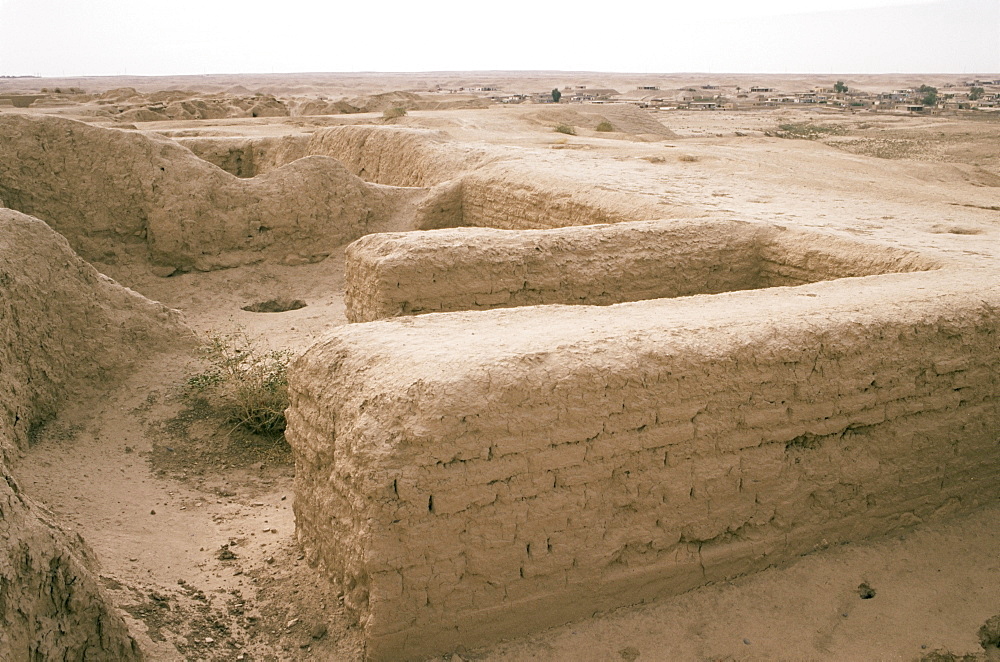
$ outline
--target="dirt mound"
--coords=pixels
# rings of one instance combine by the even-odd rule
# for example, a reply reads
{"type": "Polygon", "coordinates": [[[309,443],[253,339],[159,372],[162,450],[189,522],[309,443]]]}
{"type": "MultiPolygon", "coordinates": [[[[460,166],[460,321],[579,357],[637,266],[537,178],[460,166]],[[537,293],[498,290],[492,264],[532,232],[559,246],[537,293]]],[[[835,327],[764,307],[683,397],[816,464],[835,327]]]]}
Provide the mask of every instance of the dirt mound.
{"type": "Polygon", "coordinates": [[[174,312],[148,300],[102,276],[72,252],[66,241],[41,221],[7,209],[0,209],[0,349],[0,466],[0,576],[0,659],[139,659],[142,654],[98,586],[92,554],[79,537],[62,532],[49,515],[22,494],[8,467],[19,447],[24,448],[39,425],[52,415],[64,396],[119,374],[132,361],[190,337],[174,312]]]}
{"type": "Polygon", "coordinates": [[[610,122],[615,132],[637,135],[658,136],[664,138],[676,138],[677,135],[643,110],[629,104],[608,104],[595,106],[584,106],[575,108],[563,107],[550,107],[525,116],[526,118],[538,124],[552,126],[563,124],[595,131],[602,122],[610,122]]]}
{"type": "Polygon", "coordinates": [[[332,101],[320,99],[301,99],[287,102],[290,110],[290,114],[294,116],[313,116],[328,115],[349,114],[365,112],[364,110],[344,100],[332,101]]]}
{"type": "Polygon", "coordinates": [[[393,189],[367,184],[332,159],[315,155],[252,179],[240,179],[202,160],[171,140],[131,132],[98,128],[71,120],[6,116],[0,119],[0,198],[7,206],[43,219],[64,235],[86,260],[112,263],[129,256],[149,257],[155,264],[180,270],[225,268],[265,259],[260,251],[277,252],[279,257],[306,247],[314,254],[384,228],[402,229],[396,217],[420,191],[393,189]]]}
{"type": "Polygon", "coordinates": [[[399,107],[410,109],[415,108],[421,97],[415,93],[399,91],[392,91],[379,94],[362,96],[353,98],[347,101],[350,105],[357,108],[362,112],[380,112],[390,108],[399,107]]]}
{"type": "Polygon", "coordinates": [[[270,117],[281,117],[290,115],[289,107],[274,96],[259,94],[236,96],[222,94],[214,95],[203,95],[190,91],[160,91],[149,94],[142,94],[129,87],[106,92],[98,97],[104,104],[109,116],[124,122],[147,122],[151,121],[270,117]]]}

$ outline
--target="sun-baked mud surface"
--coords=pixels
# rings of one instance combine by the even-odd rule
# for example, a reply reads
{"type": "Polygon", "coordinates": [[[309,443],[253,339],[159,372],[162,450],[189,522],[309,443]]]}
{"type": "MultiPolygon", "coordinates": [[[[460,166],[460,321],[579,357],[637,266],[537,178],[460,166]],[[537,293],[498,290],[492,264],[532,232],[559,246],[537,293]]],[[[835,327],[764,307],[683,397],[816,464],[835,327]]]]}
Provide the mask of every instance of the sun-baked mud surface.
{"type": "MultiPolygon", "coordinates": [[[[978,118],[816,113],[783,109],[741,113],[660,112],[582,106],[428,110],[406,95],[373,96],[405,85],[350,80],[339,89],[367,113],[304,116],[279,87],[210,99],[218,90],[154,95],[171,84],[56,105],[0,109],[0,122],[12,115],[82,117],[91,127],[58,127],[48,137],[53,154],[30,153],[33,166],[11,170],[18,154],[3,158],[0,200],[43,217],[102,272],[154,300],[181,310],[187,324],[200,334],[243,327],[273,347],[300,353],[345,320],[343,247],[316,241],[329,218],[367,219],[365,228],[398,230],[465,225],[526,228],[666,218],[770,223],[880,242],[939,261],[955,261],[994,274],[1000,228],[996,121],[978,118]],[[79,174],[102,167],[113,151],[71,156],[68,143],[104,149],[107,134],[128,156],[120,175],[105,182],[79,174]],[[354,192],[348,197],[300,196],[304,179],[354,192]],[[257,303],[306,301],[303,308],[265,314],[243,310],[257,303]],[[292,207],[302,223],[272,226],[267,219],[292,207]],[[406,116],[386,121],[381,112],[402,102],[411,108],[406,116]],[[799,130],[777,137],[786,125],[833,127],[830,131],[799,130]],[[609,134],[595,131],[603,118],[619,129],[609,134]],[[575,125],[575,137],[553,131],[563,123],[575,125]],[[316,212],[331,204],[341,211],[327,217],[316,212]],[[78,173],[68,181],[51,167],[78,173]]],[[[294,537],[292,459],[284,446],[237,433],[203,404],[184,396],[184,382],[203,368],[195,351],[152,342],[137,345],[145,356],[137,371],[67,391],[52,417],[41,418],[13,471],[22,494],[53,511],[52,520],[84,538],[96,559],[91,583],[121,614],[148,659],[362,659],[365,645],[341,603],[340,591],[308,565],[294,537]]],[[[892,538],[819,550],[787,567],[719,583],[485,649],[458,651],[461,659],[915,659],[940,651],[983,656],[978,629],[1000,610],[1000,509],[994,504],[959,518],[946,508],[892,538]],[[874,598],[861,599],[860,585],[874,589],[874,598]]],[[[339,92],[328,88],[313,110],[332,112],[339,92]]],[[[541,76],[524,84],[554,87],[541,76]]]]}

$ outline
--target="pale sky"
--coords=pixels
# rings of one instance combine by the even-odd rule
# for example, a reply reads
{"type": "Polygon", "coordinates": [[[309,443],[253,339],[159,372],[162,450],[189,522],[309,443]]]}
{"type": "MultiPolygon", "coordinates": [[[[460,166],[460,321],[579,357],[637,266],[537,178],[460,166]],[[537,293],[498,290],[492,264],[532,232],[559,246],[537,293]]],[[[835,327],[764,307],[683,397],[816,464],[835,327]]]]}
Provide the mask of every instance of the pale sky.
{"type": "Polygon", "coordinates": [[[169,0],[0,0],[0,75],[40,75],[44,76],[383,71],[545,70],[641,72],[794,73],[1000,73],[1000,0],[694,0],[680,4],[666,0],[607,0],[603,2],[553,3],[546,0],[506,0],[492,4],[465,0],[355,0],[351,2],[311,2],[303,0],[169,0]]]}

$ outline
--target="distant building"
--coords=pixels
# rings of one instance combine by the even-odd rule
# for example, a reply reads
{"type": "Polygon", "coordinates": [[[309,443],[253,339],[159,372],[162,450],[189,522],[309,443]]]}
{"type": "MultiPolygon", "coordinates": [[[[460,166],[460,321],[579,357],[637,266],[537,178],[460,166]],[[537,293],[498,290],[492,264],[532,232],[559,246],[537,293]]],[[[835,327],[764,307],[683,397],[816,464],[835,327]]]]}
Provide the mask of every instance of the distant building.
{"type": "Polygon", "coordinates": [[[579,102],[604,102],[609,101],[613,97],[619,96],[620,93],[616,90],[608,88],[587,88],[583,89],[578,89],[573,92],[570,101],[579,102]]]}

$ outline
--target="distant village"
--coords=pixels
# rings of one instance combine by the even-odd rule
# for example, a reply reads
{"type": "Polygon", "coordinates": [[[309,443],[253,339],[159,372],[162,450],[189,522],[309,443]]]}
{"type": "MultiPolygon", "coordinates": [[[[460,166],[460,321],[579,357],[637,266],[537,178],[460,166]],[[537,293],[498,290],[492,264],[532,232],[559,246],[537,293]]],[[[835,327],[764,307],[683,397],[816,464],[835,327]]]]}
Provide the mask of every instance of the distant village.
{"type": "Polygon", "coordinates": [[[711,84],[667,90],[654,85],[644,85],[627,92],[582,86],[569,86],[548,91],[527,93],[505,93],[498,86],[488,85],[433,90],[439,92],[480,94],[499,104],[545,104],[558,103],[593,104],[626,103],[657,110],[744,110],[785,107],[824,107],[849,110],[888,111],[915,113],[931,113],[936,111],[989,110],[1000,109],[1000,79],[980,80],[976,79],[937,88],[925,84],[919,87],[879,92],[852,89],[841,80],[829,87],[816,87],[808,91],[786,92],[774,87],[758,86],[719,86],[711,84]]]}

